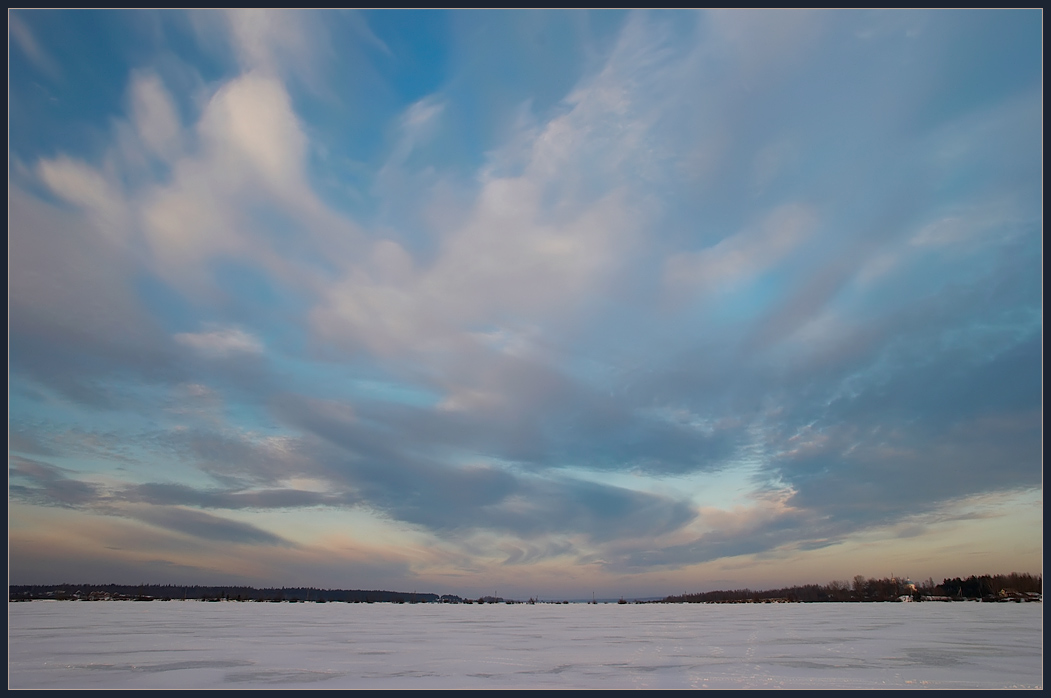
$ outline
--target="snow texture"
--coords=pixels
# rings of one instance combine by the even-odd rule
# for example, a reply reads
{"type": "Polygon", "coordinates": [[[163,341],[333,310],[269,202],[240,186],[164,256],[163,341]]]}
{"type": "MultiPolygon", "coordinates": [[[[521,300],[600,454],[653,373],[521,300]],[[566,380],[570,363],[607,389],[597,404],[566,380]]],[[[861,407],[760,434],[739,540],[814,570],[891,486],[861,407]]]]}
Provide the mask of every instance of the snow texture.
{"type": "Polygon", "coordinates": [[[647,605],[438,605],[157,602],[58,602],[9,603],[9,688],[375,688],[379,689],[624,688],[653,689],[704,688],[1042,688],[1042,604],[925,603],[921,604],[647,605]]]}

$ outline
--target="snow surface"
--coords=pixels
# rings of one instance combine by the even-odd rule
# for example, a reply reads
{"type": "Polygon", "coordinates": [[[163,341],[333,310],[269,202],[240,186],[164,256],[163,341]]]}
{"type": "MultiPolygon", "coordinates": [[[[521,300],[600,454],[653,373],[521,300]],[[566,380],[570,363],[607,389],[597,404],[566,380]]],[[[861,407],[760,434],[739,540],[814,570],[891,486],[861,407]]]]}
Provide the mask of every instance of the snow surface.
{"type": "Polygon", "coordinates": [[[1042,604],[923,603],[916,604],[638,605],[439,605],[161,602],[60,602],[9,603],[9,688],[640,688],[1042,688],[1042,604]]]}

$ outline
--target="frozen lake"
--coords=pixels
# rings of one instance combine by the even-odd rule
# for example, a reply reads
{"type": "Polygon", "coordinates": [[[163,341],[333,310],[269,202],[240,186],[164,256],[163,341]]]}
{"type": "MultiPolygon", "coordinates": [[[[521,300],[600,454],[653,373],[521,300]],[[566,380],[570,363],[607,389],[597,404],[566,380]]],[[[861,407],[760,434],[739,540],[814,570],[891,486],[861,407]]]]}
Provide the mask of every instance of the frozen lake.
{"type": "Polygon", "coordinates": [[[9,603],[9,688],[28,688],[714,688],[1042,688],[1042,604],[923,603],[919,604],[647,605],[439,605],[156,602],[60,602],[9,603]]]}

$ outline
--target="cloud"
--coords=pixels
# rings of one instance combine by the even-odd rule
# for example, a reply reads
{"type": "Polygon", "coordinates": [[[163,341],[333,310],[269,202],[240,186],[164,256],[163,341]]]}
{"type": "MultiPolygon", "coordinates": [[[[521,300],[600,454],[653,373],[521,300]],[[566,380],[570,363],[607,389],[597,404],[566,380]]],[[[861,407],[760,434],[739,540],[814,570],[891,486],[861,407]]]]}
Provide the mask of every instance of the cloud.
{"type": "MultiPolygon", "coordinates": [[[[221,482],[229,491],[285,489],[290,478],[302,477],[326,479],[325,464],[329,457],[328,451],[309,438],[254,432],[229,424],[224,417],[190,425],[181,424],[173,429],[144,434],[139,438],[145,446],[167,456],[175,455],[183,462],[221,482]]],[[[339,495],[336,499],[342,501],[347,495],[339,495]]]]}
{"type": "MultiPolygon", "coordinates": [[[[201,512],[197,508],[225,510],[267,510],[312,507],[368,507],[441,535],[468,536],[475,531],[501,531],[527,540],[544,534],[583,535],[594,544],[624,536],[655,536],[678,530],[696,516],[688,504],[666,497],[570,478],[522,477],[485,465],[453,466],[416,457],[385,445],[379,435],[356,434],[318,424],[315,429],[342,449],[325,457],[326,467],[321,471],[330,483],[325,491],[279,488],[245,490],[241,485],[219,489],[202,489],[176,483],[155,483],[102,487],[70,477],[53,466],[14,456],[12,475],[30,482],[31,486],[13,484],[12,496],[38,504],[76,507],[113,516],[133,518],[158,527],[193,536],[246,544],[285,545],[284,539],[251,526],[201,512]],[[345,488],[340,494],[333,487],[345,488]]],[[[217,474],[245,469],[259,478],[262,450],[247,443],[200,435],[185,442],[207,470],[213,458],[223,463],[217,474]]],[[[297,471],[286,466],[274,471],[272,478],[288,478],[297,471]]],[[[315,449],[315,458],[325,453],[315,449]]]]}
{"type": "Polygon", "coordinates": [[[318,505],[332,499],[305,492],[277,491],[246,493],[199,492],[185,486],[157,484],[138,485],[111,493],[98,484],[70,477],[75,472],[38,461],[17,456],[9,456],[9,476],[16,481],[10,487],[11,495],[16,499],[39,505],[81,509],[114,516],[131,518],[161,528],[203,539],[253,545],[291,545],[287,540],[251,525],[180,506],[172,505],[172,501],[227,509],[266,508],[318,505]]]}
{"type": "Polygon", "coordinates": [[[738,61],[742,75],[754,87],[757,78],[773,77],[787,70],[799,61],[818,39],[829,15],[801,9],[776,10],[740,9],[719,9],[705,11],[704,19],[710,25],[713,38],[722,43],[730,54],[738,61]]]}
{"type": "Polygon", "coordinates": [[[333,215],[310,190],[305,177],[306,140],[284,87],[277,80],[257,73],[242,75],[219,88],[207,102],[190,138],[185,138],[174,103],[157,74],[142,71],[133,73],[128,92],[129,116],[141,153],[118,138],[102,169],[64,155],[39,160],[35,168],[37,176],[55,195],[86,212],[90,226],[65,224],[69,234],[102,237],[120,260],[144,242],[152,253],[152,268],[174,286],[204,295],[215,286],[205,261],[242,255],[285,280],[309,286],[315,277],[297,266],[299,257],[336,252],[354,241],[352,223],[333,215]],[[170,177],[159,177],[141,165],[149,156],[160,158],[170,166],[170,177]],[[287,223],[296,219],[297,246],[288,245],[287,223]],[[299,241],[299,226],[309,234],[299,241]]]}
{"type": "Polygon", "coordinates": [[[56,450],[45,444],[32,433],[27,433],[12,424],[9,433],[9,453],[13,452],[47,457],[56,455],[56,450]]]}
{"type": "Polygon", "coordinates": [[[114,497],[127,502],[160,505],[181,505],[212,509],[252,509],[257,510],[328,506],[348,506],[356,502],[354,497],[340,494],[291,489],[276,489],[249,491],[203,490],[174,483],[146,483],[126,488],[115,493],[114,497]]]}
{"type": "Polygon", "coordinates": [[[952,248],[958,253],[992,245],[1009,243],[1028,232],[1038,223],[1034,220],[1026,220],[1017,203],[1007,200],[999,200],[971,206],[953,212],[925,225],[908,241],[914,247],[952,248]]]}
{"type": "Polygon", "coordinates": [[[37,460],[9,455],[9,477],[16,481],[9,485],[10,494],[19,499],[49,506],[78,507],[95,501],[100,491],[97,485],[70,477],[66,474],[73,472],[37,460]],[[19,480],[30,484],[19,484],[19,480]]]}
{"type": "Polygon", "coordinates": [[[164,529],[203,539],[241,544],[287,546],[292,544],[283,538],[252,525],[215,516],[207,513],[181,507],[152,505],[148,507],[133,507],[125,511],[128,516],[144,523],[164,529]]]}
{"type": "Polygon", "coordinates": [[[421,173],[413,172],[410,166],[414,153],[430,144],[440,132],[441,121],[446,108],[446,102],[441,95],[430,95],[410,104],[397,121],[397,140],[386,160],[375,176],[372,192],[383,204],[389,215],[393,206],[407,201],[409,191],[413,197],[419,195],[421,186],[425,187],[433,182],[433,171],[428,169],[421,173]]]}
{"type": "Polygon", "coordinates": [[[206,358],[227,358],[242,355],[257,356],[263,354],[264,347],[261,341],[251,334],[239,328],[229,327],[194,333],[179,333],[174,335],[175,341],[193,350],[206,358]]]}
{"type": "Polygon", "coordinates": [[[47,523],[31,531],[13,527],[10,536],[12,583],[48,584],[57,579],[68,579],[70,565],[76,570],[78,583],[108,584],[121,580],[158,584],[216,584],[266,586],[307,586],[329,588],[347,588],[349,573],[354,587],[368,589],[384,588],[409,589],[421,583],[405,557],[377,546],[369,546],[337,535],[316,545],[263,545],[187,535],[126,518],[81,516],[73,526],[69,520],[56,517],[54,510],[48,512],[47,523]]]}
{"type": "Polygon", "coordinates": [[[433,532],[466,534],[474,530],[495,530],[525,537],[557,532],[565,534],[581,533],[598,542],[619,535],[653,536],[677,530],[695,516],[689,504],[666,497],[573,478],[518,474],[484,461],[461,465],[441,458],[457,454],[459,444],[455,419],[448,423],[454,434],[451,440],[440,423],[431,425],[429,434],[423,431],[427,412],[402,408],[401,414],[421,417],[419,423],[375,424],[375,414],[341,415],[334,405],[287,399],[281,410],[285,419],[340,448],[327,458],[329,477],[344,482],[360,496],[362,503],[376,508],[400,520],[425,526],[433,532]],[[388,433],[412,434],[402,447],[391,442],[388,433]]]}
{"type": "Polygon", "coordinates": [[[680,568],[711,561],[769,552],[787,544],[810,544],[821,538],[820,548],[830,544],[823,538],[829,527],[811,519],[797,515],[790,515],[740,531],[714,531],[685,544],[625,552],[608,561],[609,569],[622,573],[665,568],[680,568]]]}
{"type": "Polygon", "coordinates": [[[24,20],[21,12],[9,12],[9,33],[24,54],[28,57],[35,67],[52,80],[59,80],[62,76],[61,69],[53,57],[41,47],[29,25],[24,20]]]}
{"type": "Polygon", "coordinates": [[[704,294],[730,291],[752,280],[758,275],[781,262],[812,236],[818,223],[817,212],[812,207],[801,204],[785,204],[768,213],[760,223],[728,237],[711,247],[699,251],[676,253],[667,260],[665,268],[665,283],[674,291],[699,289],[704,294]]]}
{"type": "Polygon", "coordinates": [[[94,224],[96,234],[118,244],[126,239],[130,222],[126,203],[118,187],[107,177],[87,164],[61,156],[53,160],[40,160],[37,170],[40,179],[57,195],[87,212],[94,224]]]}
{"type": "Polygon", "coordinates": [[[196,293],[214,289],[215,280],[205,261],[234,260],[261,268],[278,282],[296,289],[311,290],[325,275],[318,272],[355,248],[361,237],[354,223],[330,210],[311,190],[306,172],[307,140],[284,86],[278,80],[254,71],[235,78],[218,89],[205,106],[195,129],[201,147],[173,162],[171,181],[158,182],[141,195],[143,234],[153,254],[153,266],[164,279],[180,289],[196,293]]]}
{"type": "Polygon", "coordinates": [[[212,97],[199,125],[199,131],[216,157],[230,168],[227,172],[239,180],[247,180],[250,184],[258,176],[276,194],[299,194],[306,150],[306,141],[285,89],[279,82],[256,73],[247,73],[224,86],[212,97]]]}
{"type": "MultiPolygon", "coordinates": [[[[150,428],[106,431],[23,423],[14,425],[11,451],[38,455],[38,461],[15,455],[9,456],[21,465],[11,471],[49,486],[64,478],[70,481],[96,479],[108,483],[104,486],[91,484],[95,504],[112,503],[120,501],[180,505],[219,509],[286,508],[325,506],[345,507],[356,502],[353,493],[326,475],[324,464],[332,453],[308,438],[256,433],[231,426],[220,412],[188,426],[183,419],[166,429],[156,429],[156,422],[148,422],[150,428]],[[191,486],[177,481],[133,483],[139,477],[149,477],[155,467],[165,474],[198,471],[191,486]],[[42,463],[39,457],[77,458],[95,472],[90,475],[42,463]],[[199,485],[201,472],[222,484],[216,488],[199,485]],[[44,441],[51,446],[45,450],[38,445],[44,441]]],[[[147,415],[157,420],[161,413],[147,415]]]]}
{"type": "MultiPolygon", "coordinates": [[[[364,349],[378,355],[398,354],[412,347],[443,347],[477,327],[505,318],[521,321],[540,321],[571,313],[606,290],[640,242],[641,203],[632,196],[628,185],[643,169],[649,169],[645,133],[649,116],[641,110],[642,95],[632,94],[629,88],[642,89],[635,84],[617,85],[618,75],[611,69],[566,98],[566,111],[518,139],[523,149],[521,156],[501,155],[524,163],[519,175],[494,176],[496,170],[487,166],[473,201],[451,230],[442,232],[435,259],[423,266],[397,241],[382,241],[385,250],[396,250],[406,272],[395,282],[379,280],[386,275],[368,263],[353,265],[341,280],[325,289],[321,304],[312,313],[311,324],[319,338],[353,350],[364,349]]],[[[441,101],[433,97],[412,106],[402,118],[403,134],[394,159],[399,165],[419,138],[419,130],[435,121],[441,101]]],[[[616,64],[631,71],[630,57],[646,54],[648,46],[637,46],[626,40],[616,64]]]]}
{"type": "Polygon", "coordinates": [[[133,77],[130,89],[131,113],[132,122],[142,142],[150,152],[163,160],[168,160],[181,151],[181,124],[172,98],[157,75],[148,73],[141,73],[133,77]]]}
{"type": "Polygon", "coordinates": [[[245,72],[257,70],[269,75],[280,76],[294,76],[304,79],[309,83],[317,83],[320,58],[331,52],[326,24],[320,14],[301,10],[257,9],[233,9],[224,11],[230,39],[240,63],[245,72]]]}
{"type": "MultiPolygon", "coordinates": [[[[931,41],[913,42],[897,26],[866,35],[873,18],[861,13],[637,12],[568,24],[537,15],[457,16],[411,35],[354,13],[234,11],[191,15],[203,48],[212,29],[221,47],[203,64],[190,45],[163,45],[164,56],[216,81],[181,78],[161,60],[138,62],[122,86],[89,85],[101,103],[123,97],[124,114],[85,112],[83,129],[62,119],[66,141],[12,133],[28,154],[9,188],[12,412],[11,496],[21,507],[138,523],[169,548],[211,550],[199,568],[173,553],[162,556],[184,571],[227,565],[206,538],[260,550],[259,575],[300,558],[331,573],[323,548],[291,547],[281,516],[302,523],[325,509],[343,523],[364,516],[400,551],[429,550],[383,558],[401,579],[417,568],[462,572],[571,563],[613,574],[686,567],[729,557],[790,555],[885,530],[978,493],[1034,487],[1040,476],[1040,97],[1038,68],[1020,65],[989,82],[942,50],[988,36],[993,58],[1010,54],[985,28],[930,25],[931,41]],[[345,195],[349,168],[357,198],[345,195]]],[[[12,20],[12,40],[29,57],[38,48],[22,14],[12,20]]],[[[332,531],[331,551],[358,536],[332,531]]]]}
{"type": "Polygon", "coordinates": [[[164,371],[176,372],[167,338],[139,300],[132,281],[134,265],[131,255],[111,238],[102,235],[91,218],[52,206],[13,186],[9,191],[9,251],[12,261],[9,277],[12,374],[26,376],[77,400],[96,405],[115,405],[113,391],[100,385],[99,378],[133,374],[148,381],[157,380],[164,371]]]}

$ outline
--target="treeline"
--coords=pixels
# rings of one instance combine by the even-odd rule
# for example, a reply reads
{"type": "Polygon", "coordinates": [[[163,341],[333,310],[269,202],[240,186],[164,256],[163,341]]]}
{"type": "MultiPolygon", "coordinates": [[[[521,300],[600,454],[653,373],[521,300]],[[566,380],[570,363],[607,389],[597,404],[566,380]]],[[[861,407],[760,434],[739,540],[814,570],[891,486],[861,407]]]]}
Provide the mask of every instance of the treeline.
{"type": "Polygon", "coordinates": [[[373,603],[378,602],[407,603],[429,603],[460,598],[449,595],[442,597],[434,593],[399,592],[380,590],[351,590],[306,588],[302,587],[258,588],[243,586],[206,586],[150,585],[117,585],[60,584],[56,585],[13,585],[9,587],[9,597],[11,601],[41,599],[85,599],[112,598],[145,600],[260,601],[373,603]]]}
{"type": "Polygon", "coordinates": [[[961,596],[965,598],[979,598],[991,595],[999,595],[1001,591],[1012,591],[1022,593],[1042,593],[1042,575],[1037,575],[1012,573],[1008,575],[983,576],[979,577],[972,576],[963,581],[959,577],[952,579],[945,579],[938,587],[946,596],[961,596]]]}
{"type": "Polygon", "coordinates": [[[878,579],[857,575],[853,581],[833,581],[823,585],[814,584],[759,591],[749,589],[725,590],[670,596],[663,600],[668,603],[729,603],[782,601],[789,602],[863,602],[897,601],[907,595],[915,601],[934,599],[996,599],[1034,593],[1042,595],[1042,575],[1012,573],[1005,575],[973,575],[965,580],[958,578],[946,579],[939,585],[930,578],[919,584],[893,577],[878,579]]]}

